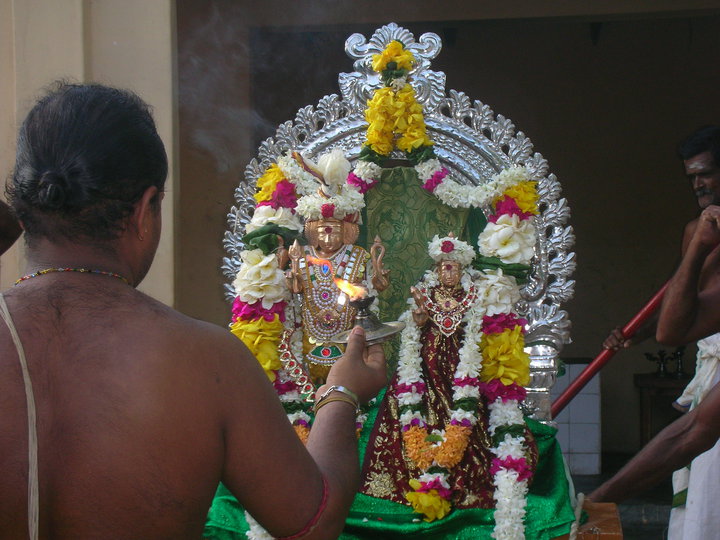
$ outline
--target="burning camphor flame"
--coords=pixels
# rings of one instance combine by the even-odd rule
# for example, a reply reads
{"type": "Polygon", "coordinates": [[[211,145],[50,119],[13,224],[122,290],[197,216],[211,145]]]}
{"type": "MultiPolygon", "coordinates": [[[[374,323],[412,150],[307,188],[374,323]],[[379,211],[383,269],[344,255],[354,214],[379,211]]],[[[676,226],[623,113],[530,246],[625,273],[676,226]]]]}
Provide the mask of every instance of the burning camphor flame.
{"type": "Polygon", "coordinates": [[[337,287],[351,299],[349,300],[356,300],[364,298],[367,296],[368,292],[364,287],[350,283],[350,282],[337,278],[335,278],[334,281],[337,287]]]}

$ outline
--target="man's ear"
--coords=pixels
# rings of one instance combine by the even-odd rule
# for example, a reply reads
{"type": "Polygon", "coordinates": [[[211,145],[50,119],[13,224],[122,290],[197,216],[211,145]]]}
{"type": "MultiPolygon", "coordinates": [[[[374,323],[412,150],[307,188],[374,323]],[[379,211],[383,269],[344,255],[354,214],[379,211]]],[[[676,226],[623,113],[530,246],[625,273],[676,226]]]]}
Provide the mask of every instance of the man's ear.
{"type": "Polygon", "coordinates": [[[155,186],[149,186],[135,205],[134,211],[131,217],[131,225],[135,230],[139,240],[143,240],[144,236],[147,231],[148,221],[153,213],[157,213],[157,205],[160,201],[155,199],[159,197],[159,189],[155,186]]]}

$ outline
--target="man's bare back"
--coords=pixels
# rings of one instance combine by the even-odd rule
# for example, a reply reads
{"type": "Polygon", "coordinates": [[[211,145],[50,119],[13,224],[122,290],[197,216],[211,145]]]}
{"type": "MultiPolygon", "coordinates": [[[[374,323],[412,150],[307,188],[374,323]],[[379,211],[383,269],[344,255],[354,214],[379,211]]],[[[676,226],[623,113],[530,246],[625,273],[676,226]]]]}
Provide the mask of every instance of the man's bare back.
{"type": "MultiPolygon", "coordinates": [[[[252,367],[251,359],[234,338],[209,325],[182,316],[119,281],[105,276],[71,275],[45,276],[35,278],[36,284],[6,293],[6,300],[26,352],[37,404],[40,494],[50,512],[39,517],[51,537],[200,538],[207,510],[222,473],[225,395],[245,391],[240,373],[252,367]],[[229,371],[225,354],[211,354],[220,342],[227,342],[227,349],[237,349],[237,368],[229,371]]],[[[25,514],[27,501],[18,497],[26,485],[27,421],[23,384],[17,354],[7,328],[0,327],[0,395],[4,438],[16,444],[0,444],[1,462],[19,464],[7,470],[0,488],[0,537],[21,538],[26,524],[16,518],[25,514]]]]}

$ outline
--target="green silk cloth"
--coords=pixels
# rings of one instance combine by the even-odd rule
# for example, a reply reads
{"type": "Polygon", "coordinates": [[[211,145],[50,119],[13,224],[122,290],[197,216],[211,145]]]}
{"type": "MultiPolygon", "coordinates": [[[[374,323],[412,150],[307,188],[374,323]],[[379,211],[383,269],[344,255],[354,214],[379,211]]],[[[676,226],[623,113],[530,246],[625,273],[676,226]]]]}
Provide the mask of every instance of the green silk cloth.
{"type": "MultiPolygon", "coordinates": [[[[390,539],[404,537],[435,539],[490,539],[494,524],[492,509],[475,509],[455,510],[441,520],[426,524],[411,507],[357,493],[351,508],[341,540],[353,540],[390,539]]],[[[525,419],[535,438],[539,454],[537,468],[528,493],[525,523],[525,535],[528,540],[549,540],[568,533],[574,518],[569,496],[569,486],[560,448],[555,437],[556,429],[530,419],[525,419]]],[[[209,511],[203,538],[217,540],[246,540],[247,525],[242,507],[227,489],[221,483],[209,511]]],[[[370,413],[359,442],[360,464],[364,458],[364,453],[377,412],[375,407],[370,413]]]]}
{"type": "MultiPolygon", "coordinates": [[[[451,232],[477,249],[477,238],[487,223],[481,209],[450,208],[442,203],[432,194],[423,188],[413,167],[397,167],[389,169],[384,169],[379,183],[365,194],[366,207],[363,213],[363,221],[358,242],[369,250],[375,237],[379,236],[386,249],[383,265],[389,271],[390,286],[379,294],[379,316],[381,321],[394,321],[406,310],[411,287],[418,283],[426,271],[434,267],[435,263],[428,254],[428,244],[436,234],[442,238],[451,232]]],[[[396,337],[385,349],[390,370],[396,366],[399,341],[396,337]]]]}

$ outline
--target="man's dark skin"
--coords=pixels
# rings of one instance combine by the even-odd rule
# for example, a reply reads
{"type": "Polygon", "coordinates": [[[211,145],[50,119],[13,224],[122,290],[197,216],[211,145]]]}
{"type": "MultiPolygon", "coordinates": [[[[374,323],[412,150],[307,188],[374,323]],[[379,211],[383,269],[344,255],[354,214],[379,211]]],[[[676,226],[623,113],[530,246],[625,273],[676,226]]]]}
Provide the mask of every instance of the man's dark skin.
{"type": "MultiPolygon", "coordinates": [[[[692,190],[696,197],[699,208],[703,210],[709,206],[720,204],[720,169],[716,163],[710,151],[704,151],[683,161],[686,176],[692,190]]],[[[611,349],[627,348],[655,334],[658,320],[656,315],[639,329],[633,338],[625,339],[619,327],[612,330],[610,334],[603,342],[603,348],[611,349]]],[[[700,288],[707,288],[720,285],[720,273],[718,263],[720,259],[720,249],[715,249],[711,255],[706,260],[700,283],[700,288]]],[[[681,250],[681,256],[685,256],[688,246],[698,224],[699,217],[689,222],[684,229],[681,250]]]]}
{"type": "MultiPolygon", "coordinates": [[[[306,448],[293,431],[267,377],[243,344],[226,330],[184,316],[111,276],[67,272],[46,274],[24,281],[4,294],[25,350],[37,405],[39,450],[40,538],[69,539],[94,538],[173,539],[201,537],[207,511],[219,481],[223,481],[243,505],[274,536],[294,535],[318,512],[323,492],[323,475],[329,484],[328,505],[314,529],[304,538],[332,538],[338,536],[359,480],[354,408],[341,401],[330,403],[319,411],[306,448]]],[[[159,242],[161,224],[158,188],[148,187],[116,240],[103,243],[35,238],[28,244],[28,274],[43,268],[82,267],[117,272],[137,286],[148,271],[159,242]]],[[[22,376],[16,350],[5,324],[0,322],[0,457],[3,479],[0,485],[0,539],[27,538],[28,425],[22,376]]],[[[345,356],[333,367],[327,382],[351,387],[364,401],[375,395],[385,382],[385,364],[380,345],[365,349],[362,331],[354,333],[345,356]]]]}
{"type": "Polygon", "coordinates": [[[0,202],[0,255],[9,249],[19,237],[22,232],[20,225],[9,206],[1,200],[0,202]]]}
{"type": "MultiPolygon", "coordinates": [[[[665,293],[657,327],[657,340],[668,345],[682,345],[720,331],[720,205],[720,169],[708,151],[685,161],[686,170],[703,210],[700,216],[686,227],[683,258],[665,293]]],[[[697,456],[713,447],[720,436],[720,385],[715,385],[696,408],[663,430],[620,471],[590,495],[591,500],[619,502],[651,488],[674,471],[688,464],[697,456]]]]}

